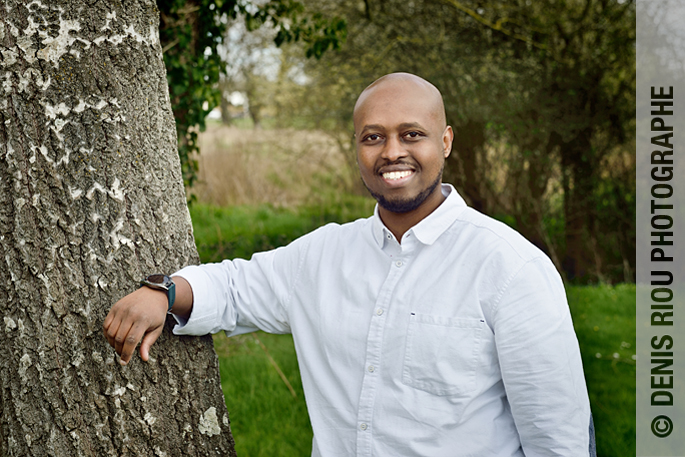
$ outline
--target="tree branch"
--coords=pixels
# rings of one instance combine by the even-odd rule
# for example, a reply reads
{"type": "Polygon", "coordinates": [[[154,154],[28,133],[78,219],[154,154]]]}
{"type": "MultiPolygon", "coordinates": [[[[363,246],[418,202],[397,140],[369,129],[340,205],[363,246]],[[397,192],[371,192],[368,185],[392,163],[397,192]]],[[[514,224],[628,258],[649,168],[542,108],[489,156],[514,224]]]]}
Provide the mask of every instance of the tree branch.
{"type": "Polygon", "coordinates": [[[527,37],[506,29],[502,27],[503,22],[509,22],[506,18],[498,20],[497,23],[493,23],[488,20],[473,10],[465,6],[456,0],[442,0],[442,2],[468,15],[481,24],[493,30],[498,31],[508,36],[531,45],[539,49],[547,50],[547,46],[541,43],[539,43],[527,37]]]}
{"type": "Polygon", "coordinates": [[[296,398],[297,396],[296,392],[281,369],[280,368],[277,363],[269,353],[267,348],[259,339],[254,333],[251,334],[254,339],[259,345],[264,352],[272,366],[274,367],[278,374],[281,379],[289,390],[293,398],[296,398]]]}
{"type": "Polygon", "coordinates": [[[168,50],[172,48],[179,43],[179,39],[177,37],[175,40],[165,45],[162,51],[163,54],[167,52],[168,50]]]}

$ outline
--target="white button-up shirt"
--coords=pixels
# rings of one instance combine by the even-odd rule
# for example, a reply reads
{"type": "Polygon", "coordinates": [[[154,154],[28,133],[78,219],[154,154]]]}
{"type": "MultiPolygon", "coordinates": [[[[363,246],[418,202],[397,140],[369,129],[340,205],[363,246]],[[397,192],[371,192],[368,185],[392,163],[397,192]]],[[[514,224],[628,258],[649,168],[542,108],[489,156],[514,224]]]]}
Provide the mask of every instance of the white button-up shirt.
{"type": "Polygon", "coordinates": [[[383,224],[376,210],[373,217],[342,225],[328,224],[282,248],[254,255],[250,261],[235,259],[216,264],[188,267],[176,273],[189,281],[195,301],[190,319],[175,326],[175,334],[242,333],[259,329],[273,333],[292,333],[314,435],[313,456],[503,456],[588,456],[590,409],[578,345],[561,279],[549,259],[514,230],[468,207],[452,186],[442,185],[446,199],[434,212],[404,234],[400,244],[383,224]]]}

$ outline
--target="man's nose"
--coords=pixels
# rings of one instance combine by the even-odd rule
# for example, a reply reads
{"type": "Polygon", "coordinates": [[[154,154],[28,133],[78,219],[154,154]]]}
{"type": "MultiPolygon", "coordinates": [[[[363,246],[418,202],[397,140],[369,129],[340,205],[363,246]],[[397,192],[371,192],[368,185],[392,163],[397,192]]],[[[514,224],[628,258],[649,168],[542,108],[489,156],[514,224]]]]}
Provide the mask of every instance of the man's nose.
{"type": "Polygon", "coordinates": [[[391,162],[393,162],[399,159],[407,156],[407,151],[399,136],[391,135],[387,139],[382,152],[381,157],[391,162]]]}

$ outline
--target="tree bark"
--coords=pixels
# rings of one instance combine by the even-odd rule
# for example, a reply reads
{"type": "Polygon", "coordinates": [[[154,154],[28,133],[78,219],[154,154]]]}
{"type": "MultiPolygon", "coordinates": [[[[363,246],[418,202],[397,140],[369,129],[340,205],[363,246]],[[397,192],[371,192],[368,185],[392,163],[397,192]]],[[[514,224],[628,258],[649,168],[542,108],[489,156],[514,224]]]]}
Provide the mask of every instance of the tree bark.
{"type": "Polygon", "coordinates": [[[594,193],[596,186],[596,159],[592,153],[591,129],[587,128],[580,132],[568,142],[561,141],[560,149],[562,172],[562,182],[564,193],[565,234],[566,247],[564,259],[562,263],[567,279],[590,279],[586,277],[592,264],[592,254],[588,241],[591,236],[594,225],[594,193]]]}
{"type": "Polygon", "coordinates": [[[232,118],[230,110],[230,105],[229,101],[226,96],[227,95],[222,86],[228,86],[220,82],[221,93],[220,106],[222,124],[228,126],[232,125],[232,118]]]}
{"type": "Polygon", "coordinates": [[[468,203],[474,208],[487,214],[488,210],[487,202],[481,190],[483,175],[481,164],[485,141],[485,122],[469,120],[466,124],[460,127],[455,127],[455,140],[453,144],[454,151],[448,158],[448,162],[445,171],[445,181],[454,183],[468,203]]]}
{"type": "Polygon", "coordinates": [[[138,280],[151,272],[170,272],[198,260],[183,188],[175,132],[158,34],[158,11],[153,0],[110,1],[93,4],[84,0],[24,1],[7,0],[0,8],[0,221],[0,350],[0,456],[116,456],[235,455],[211,337],[171,337],[172,318],[144,364],[137,355],[128,366],[121,368],[101,332],[102,322],[112,303],[135,288],[138,280]]]}
{"type": "MultiPolygon", "coordinates": [[[[543,251],[550,256],[557,269],[561,270],[561,264],[554,246],[545,230],[544,223],[544,210],[543,206],[551,173],[554,152],[561,140],[557,133],[552,133],[545,144],[539,138],[533,137],[523,146],[525,161],[514,165],[519,167],[522,182],[518,194],[513,198],[518,204],[514,215],[517,222],[517,228],[522,235],[543,251]]],[[[537,113],[532,113],[530,117],[537,117],[537,113]]]]}

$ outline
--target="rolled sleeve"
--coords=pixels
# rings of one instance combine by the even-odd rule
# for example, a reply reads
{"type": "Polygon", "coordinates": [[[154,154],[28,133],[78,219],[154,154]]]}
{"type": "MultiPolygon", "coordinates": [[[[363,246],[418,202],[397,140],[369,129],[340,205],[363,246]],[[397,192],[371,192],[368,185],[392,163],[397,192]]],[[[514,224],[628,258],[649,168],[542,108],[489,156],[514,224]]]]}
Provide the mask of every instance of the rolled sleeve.
{"type": "Polygon", "coordinates": [[[186,267],[172,275],[183,277],[190,285],[193,292],[193,308],[190,316],[187,320],[174,315],[177,323],[173,330],[174,335],[201,335],[218,332],[222,330],[232,331],[236,325],[235,308],[228,303],[225,288],[221,286],[226,283],[226,267],[221,264],[210,264],[212,265],[191,266],[186,267]]]}
{"type": "Polygon", "coordinates": [[[175,316],[177,324],[172,331],[178,335],[200,335],[222,331],[232,335],[258,330],[274,333],[289,333],[290,329],[287,308],[302,265],[303,252],[308,246],[308,241],[306,236],[286,246],[271,251],[255,254],[250,261],[241,259],[227,260],[220,263],[186,267],[171,276],[181,276],[188,281],[193,292],[193,308],[188,320],[175,316]]]}

